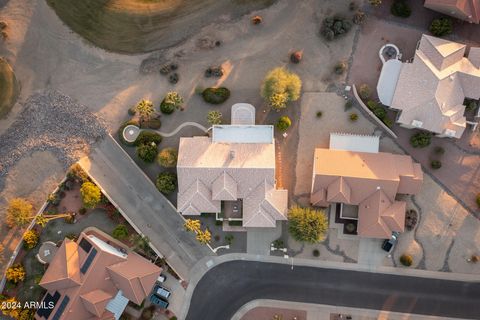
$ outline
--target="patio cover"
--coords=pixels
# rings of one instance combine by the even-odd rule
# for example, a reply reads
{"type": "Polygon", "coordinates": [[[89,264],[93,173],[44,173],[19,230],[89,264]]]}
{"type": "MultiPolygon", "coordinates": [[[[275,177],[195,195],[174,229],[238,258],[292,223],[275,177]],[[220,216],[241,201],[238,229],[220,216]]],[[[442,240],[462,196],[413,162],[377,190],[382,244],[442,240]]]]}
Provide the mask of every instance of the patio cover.
{"type": "Polygon", "coordinates": [[[381,103],[387,106],[391,106],[391,105],[396,88],[402,66],[402,61],[395,59],[387,60],[383,65],[379,79],[377,85],[377,92],[379,99],[381,103]]]}

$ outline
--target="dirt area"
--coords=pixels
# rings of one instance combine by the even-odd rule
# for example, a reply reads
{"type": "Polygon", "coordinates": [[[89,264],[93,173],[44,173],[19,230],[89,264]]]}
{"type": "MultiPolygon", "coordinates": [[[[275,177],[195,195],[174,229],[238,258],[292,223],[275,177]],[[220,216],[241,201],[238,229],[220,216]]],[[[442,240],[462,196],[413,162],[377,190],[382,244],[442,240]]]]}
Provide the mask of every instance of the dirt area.
{"type": "Polygon", "coordinates": [[[276,319],[280,320],[285,319],[307,320],[307,312],[302,310],[284,309],[280,308],[266,307],[257,307],[248,311],[240,320],[265,320],[276,319]]]}
{"type": "Polygon", "coordinates": [[[0,57],[0,119],[5,117],[9,113],[11,109],[14,105],[18,96],[20,88],[17,81],[13,70],[6,60],[0,57]]]}
{"type": "Polygon", "coordinates": [[[53,8],[61,19],[73,30],[97,46],[111,51],[127,53],[142,53],[169,47],[177,44],[197,31],[206,24],[217,21],[234,19],[249,12],[272,4],[274,0],[253,1],[249,0],[230,0],[226,1],[204,0],[153,0],[148,1],[136,0],[116,0],[112,1],[88,0],[81,1],[71,0],[64,1],[54,0],[48,0],[49,5],[53,8]]]}

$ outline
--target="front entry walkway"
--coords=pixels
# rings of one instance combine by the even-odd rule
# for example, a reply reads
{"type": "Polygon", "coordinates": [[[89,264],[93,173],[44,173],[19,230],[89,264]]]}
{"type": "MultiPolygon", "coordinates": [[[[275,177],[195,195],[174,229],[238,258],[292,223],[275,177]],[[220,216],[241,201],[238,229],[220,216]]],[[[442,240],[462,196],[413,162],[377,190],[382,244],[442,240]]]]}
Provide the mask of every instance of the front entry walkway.
{"type": "Polygon", "coordinates": [[[184,231],[183,225],[184,221],[169,201],[157,190],[155,186],[109,134],[91,153],[89,157],[82,158],[79,163],[101,189],[107,197],[113,203],[136,230],[149,238],[151,244],[155,251],[165,257],[171,267],[185,280],[188,276],[189,271],[197,261],[206,256],[215,254],[207,247],[197,242],[192,234],[184,231]]]}

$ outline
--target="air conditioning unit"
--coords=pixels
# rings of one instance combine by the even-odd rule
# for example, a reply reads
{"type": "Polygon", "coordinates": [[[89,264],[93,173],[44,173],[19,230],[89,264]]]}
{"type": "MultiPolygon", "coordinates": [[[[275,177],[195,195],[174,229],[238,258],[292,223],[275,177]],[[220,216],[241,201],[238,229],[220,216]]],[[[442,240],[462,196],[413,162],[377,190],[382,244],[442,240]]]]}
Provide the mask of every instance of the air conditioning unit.
{"type": "Polygon", "coordinates": [[[423,126],[423,122],[418,120],[413,120],[411,123],[412,126],[418,128],[422,128],[423,126]]]}
{"type": "Polygon", "coordinates": [[[456,131],[451,129],[445,129],[444,131],[444,135],[450,137],[455,137],[456,135],[456,131]]]}

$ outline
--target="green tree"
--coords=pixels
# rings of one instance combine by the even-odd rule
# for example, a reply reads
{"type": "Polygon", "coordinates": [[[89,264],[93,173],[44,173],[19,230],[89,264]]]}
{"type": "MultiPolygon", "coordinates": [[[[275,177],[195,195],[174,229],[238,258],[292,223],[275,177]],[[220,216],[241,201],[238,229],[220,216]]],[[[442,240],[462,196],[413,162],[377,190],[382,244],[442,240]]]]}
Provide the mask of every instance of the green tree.
{"type": "Polygon", "coordinates": [[[300,96],[302,84],[301,80],[297,74],[287,71],[283,66],[272,70],[266,75],[261,88],[261,95],[269,106],[276,110],[278,110],[286,108],[289,102],[298,100],[300,96]]]}
{"type": "Polygon", "coordinates": [[[169,114],[173,113],[174,110],[180,108],[184,101],[183,99],[177,92],[171,91],[172,92],[168,92],[163,100],[160,105],[160,109],[162,113],[169,114]]]}
{"type": "Polygon", "coordinates": [[[21,198],[15,198],[10,201],[7,209],[6,220],[6,224],[11,228],[18,226],[23,226],[27,224],[31,221],[33,210],[33,206],[27,201],[21,198]]]}
{"type": "Polygon", "coordinates": [[[154,113],[155,112],[154,107],[152,102],[148,100],[143,99],[136,105],[135,109],[139,114],[141,123],[145,121],[148,121],[154,113]]]}
{"type": "Polygon", "coordinates": [[[196,232],[200,230],[200,220],[188,219],[187,218],[184,224],[184,227],[186,231],[196,232]]]}
{"type": "Polygon", "coordinates": [[[159,165],[166,168],[175,167],[177,163],[178,153],[176,149],[174,148],[163,148],[159,153],[157,157],[157,161],[159,165]]]}
{"type": "Polygon", "coordinates": [[[209,124],[213,125],[217,125],[222,123],[222,113],[218,111],[214,110],[212,110],[208,112],[207,116],[207,120],[209,124]]]}
{"type": "Polygon", "coordinates": [[[22,281],[25,279],[26,273],[24,267],[20,264],[14,264],[6,270],[6,279],[11,282],[16,284],[17,283],[22,281]]]}
{"type": "Polygon", "coordinates": [[[415,148],[423,148],[431,144],[431,138],[432,134],[429,132],[423,132],[423,131],[415,134],[411,136],[410,141],[411,146],[415,148]]]}
{"type": "Polygon", "coordinates": [[[122,224],[118,224],[114,229],[112,232],[112,236],[117,239],[122,240],[127,238],[129,233],[127,228],[126,226],[122,224]]]}
{"type": "Polygon", "coordinates": [[[209,230],[207,229],[204,231],[198,230],[196,236],[196,240],[200,242],[202,244],[208,244],[211,240],[211,234],[209,230]]]}
{"type": "Polygon", "coordinates": [[[176,174],[168,172],[161,172],[158,176],[156,182],[156,186],[159,191],[165,194],[170,194],[174,191],[175,191],[177,184],[177,178],[176,174]]]}
{"type": "Polygon", "coordinates": [[[438,19],[434,19],[431,24],[429,29],[431,33],[435,36],[439,37],[448,35],[452,33],[453,31],[453,24],[451,19],[449,18],[440,18],[438,19]]]}
{"type": "Polygon", "coordinates": [[[137,147],[136,151],[139,158],[148,163],[154,162],[158,152],[157,146],[154,142],[150,142],[150,143],[141,144],[137,147]]]}
{"type": "Polygon", "coordinates": [[[80,193],[81,193],[83,204],[85,208],[93,208],[99,204],[101,200],[101,193],[100,188],[93,183],[88,181],[83,183],[80,189],[80,193]]]}
{"type": "Polygon", "coordinates": [[[130,241],[132,242],[134,248],[142,251],[146,253],[149,248],[149,242],[150,242],[148,237],[138,234],[134,234],[130,237],[130,241]]]}
{"type": "Polygon", "coordinates": [[[281,131],[286,131],[291,125],[291,121],[289,117],[287,116],[284,116],[280,117],[276,124],[276,128],[281,131]]]}
{"type": "Polygon", "coordinates": [[[294,239],[301,242],[313,243],[317,243],[325,239],[328,228],[328,220],[326,214],[322,211],[309,208],[304,208],[297,206],[293,206],[289,211],[288,215],[289,227],[289,231],[294,239]]]}
{"type": "Polygon", "coordinates": [[[39,237],[38,233],[34,230],[28,230],[24,233],[23,238],[23,243],[25,248],[27,249],[31,249],[35,247],[38,243],[39,237]]]}

